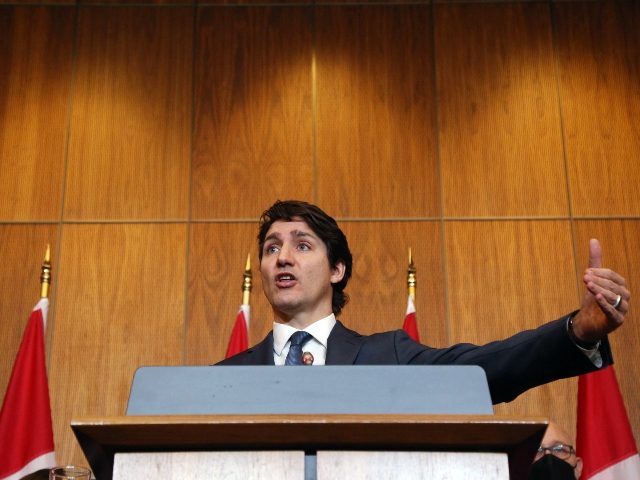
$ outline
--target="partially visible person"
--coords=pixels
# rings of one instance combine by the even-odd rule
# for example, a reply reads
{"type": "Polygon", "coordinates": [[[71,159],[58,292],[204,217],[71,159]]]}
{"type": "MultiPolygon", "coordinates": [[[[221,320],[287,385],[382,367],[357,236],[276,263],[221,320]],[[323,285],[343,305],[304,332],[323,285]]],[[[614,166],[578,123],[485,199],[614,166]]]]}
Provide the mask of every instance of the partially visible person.
{"type": "MultiPolygon", "coordinates": [[[[444,348],[434,348],[415,342],[402,330],[363,335],[349,329],[338,318],[348,299],[345,288],[351,276],[353,260],[346,237],[335,220],[315,205],[300,201],[277,201],[261,216],[258,235],[260,266],[263,290],[273,310],[273,330],[261,342],[245,351],[222,361],[218,365],[338,365],[477,365],[483,368],[486,374],[493,403],[509,402],[528,389],[559,379],[578,375],[599,369],[614,362],[607,335],[621,326],[629,309],[630,293],[622,276],[602,265],[602,248],[596,239],[591,240],[589,246],[589,267],[582,276],[586,290],[580,309],[532,330],[526,330],[506,339],[480,346],[463,343],[444,348]]],[[[489,278],[487,301],[494,301],[489,278]]],[[[526,317],[530,314],[525,311],[518,314],[526,317]]]]}
{"type": "Polygon", "coordinates": [[[556,422],[550,421],[534,460],[529,476],[529,480],[574,480],[579,478],[581,474],[583,465],[581,458],[576,456],[576,452],[569,437],[569,434],[556,422]]]}

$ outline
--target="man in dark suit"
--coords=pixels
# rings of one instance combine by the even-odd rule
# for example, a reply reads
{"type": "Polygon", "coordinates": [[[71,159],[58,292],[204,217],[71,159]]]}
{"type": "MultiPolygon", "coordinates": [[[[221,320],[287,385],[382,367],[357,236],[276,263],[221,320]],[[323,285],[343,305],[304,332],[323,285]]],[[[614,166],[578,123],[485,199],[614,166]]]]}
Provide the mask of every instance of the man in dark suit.
{"type": "Polygon", "coordinates": [[[352,271],[352,256],[345,236],[333,218],[316,206],[300,201],[279,201],[262,214],[258,238],[261,276],[264,292],[274,311],[274,328],[262,342],[237,355],[223,361],[219,365],[298,365],[304,363],[340,365],[391,365],[396,364],[445,365],[479,365],[486,371],[493,403],[509,401],[528,389],[558,379],[581,374],[613,363],[607,335],[621,325],[628,310],[630,294],[621,275],[601,267],[601,249],[597,240],[590,240],[590,265],[582,278],[587,289],[580,310],[536,329],[522,332],[507,339],[480,346],[461,344],[439,349],[417,343],[401,330],[364,336],[346,328],[336,317],[348,301],[344,291],[352,271]]]}

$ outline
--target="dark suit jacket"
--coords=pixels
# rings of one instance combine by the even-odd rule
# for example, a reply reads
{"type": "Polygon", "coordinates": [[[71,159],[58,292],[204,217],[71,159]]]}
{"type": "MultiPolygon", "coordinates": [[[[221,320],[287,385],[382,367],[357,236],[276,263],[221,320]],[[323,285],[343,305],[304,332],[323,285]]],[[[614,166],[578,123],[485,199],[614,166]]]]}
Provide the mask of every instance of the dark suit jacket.
{"type": "MultiPolygon", "coordinates": [[[[341,322],[337,322],[328,339],[326,365],[480,365],[486,372],[493,403],[508,402],[530,388],[561,378],[565,378],[596,370],[595,366],[575,345],[566,333],[567,316],[535,329],[521,332],[507,339],[480,346],[469,344],[458,344],[445,348],[433,348],[415,342],[402,330],[392,331],[365,336],[346,328],[341,322]]],[[[273,335],[271,331],[264,340],[249,349],[219,363],[217,365],[274,365],[273,352],[273,335]]],[[[600,347],[604,366],[613,363],[609,343],[605,338],[600,347]]]]}

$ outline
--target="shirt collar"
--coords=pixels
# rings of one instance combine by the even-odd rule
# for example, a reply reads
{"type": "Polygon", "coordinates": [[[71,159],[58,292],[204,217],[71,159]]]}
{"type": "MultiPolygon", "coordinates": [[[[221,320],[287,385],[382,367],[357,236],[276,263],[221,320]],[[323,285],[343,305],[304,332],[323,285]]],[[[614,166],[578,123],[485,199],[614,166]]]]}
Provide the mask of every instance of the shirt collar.
{"type": "MultiPolygon", "coordinates": [[[[336,323],[335,315],[333,313],[328,316],[314,322],[306,328],[304,330],[312,335],[314,339],[324,346],[326,349],[328,337],[336,323]]],[[[273,327],[274,352],[279,356],[281,355],[283,350],[292,334],[299,330],[286,324],[274,322],[273,327]]]]}

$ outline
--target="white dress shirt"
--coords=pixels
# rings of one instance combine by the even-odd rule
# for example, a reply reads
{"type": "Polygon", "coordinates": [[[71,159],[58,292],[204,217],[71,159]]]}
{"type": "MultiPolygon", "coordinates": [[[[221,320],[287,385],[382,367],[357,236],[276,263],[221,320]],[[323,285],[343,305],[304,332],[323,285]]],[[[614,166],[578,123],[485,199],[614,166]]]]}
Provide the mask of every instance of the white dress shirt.
{"type": "MultiPolygon", "coordinates": [[[[302,345],[303,352],[308,352],[312,354],[314,359],[313,365],[324,365],[326,360],[327,340],[332,330],[336,323],[335,315],[333,313],[328,316],[316,321],[303,330],[312,335],[312,338],[302,345]]],[[[290,346],[290,336],[298,330],[288,325],[274,322],[273,327],[273,342],[274,340],[273,352],[275,365],[284,365],[290,346]]]]}

